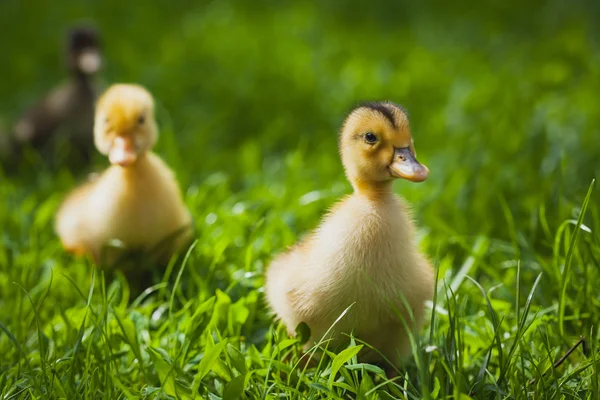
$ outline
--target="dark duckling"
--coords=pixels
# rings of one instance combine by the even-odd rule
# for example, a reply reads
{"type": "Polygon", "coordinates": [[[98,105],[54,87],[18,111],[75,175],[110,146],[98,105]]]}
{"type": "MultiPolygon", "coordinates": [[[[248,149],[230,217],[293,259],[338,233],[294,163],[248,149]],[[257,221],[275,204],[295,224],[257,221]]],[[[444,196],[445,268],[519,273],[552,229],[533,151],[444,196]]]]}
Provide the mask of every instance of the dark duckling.
{"type": "Polygon", "coordinates": [[[68,160],[78,160],[77,166],[89,163],[93,148],[93,134],[94,106],[96,98],[96,93],[93,80],[95,75],[100,71],[102,63],[101,47],[97,32],[93,29],[85,27],[69,30],[67,41],[67,64],[70,75],[68,80],[54,88],[36,104],[24,113],[14,126],[11,144],[13,157],[20,157],[23,148],[29,146],[41,152],[43,158],[51,162],[50,155],[55,154],[58,145],[68,143],[68,160]]]}

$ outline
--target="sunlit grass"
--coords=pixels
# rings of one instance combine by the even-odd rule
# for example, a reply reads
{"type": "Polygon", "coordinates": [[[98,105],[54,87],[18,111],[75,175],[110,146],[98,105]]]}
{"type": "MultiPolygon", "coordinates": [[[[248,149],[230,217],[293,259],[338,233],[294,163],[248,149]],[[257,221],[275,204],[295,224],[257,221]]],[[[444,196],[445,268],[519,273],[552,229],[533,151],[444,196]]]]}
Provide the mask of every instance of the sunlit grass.
{"type": "MultiPolygon", "coordinates": [[[[33,233],[27,243],[10,242],[18,233],[5,232],[2,254],[2,305],[0,345],[3,356],[0,384],[3,397],[22,396],[91,397],[101,395],[108,398],[167,395],[179,398],[194,398],[194,394],[206,398],[267,398],[282,394],[294,398],[391,398],[436,398],[463,393],[485,398],[510,395],[520,399],[535,393],[552,397],[560,392],[579,399],[597,389],[599,358],[597,347],[598,298],[594,283],[600,279],[598,239],[590,233],[598,222],[588,216],[564,225],[556,232],[551,255],[525,259],[514,258],[519,249],[496,239],[484,236],[448,238],[446,243],[430,243],[426,237],[421,241],[432,253],[459,245],[460,251],[440,251],[434,259],[440,275],[431,322],[415,344],[415,357],[402,368],[399,377],[389,380],[380,367],[360,363],[355,356],[358,346],[336,355],[328,352],[315,364],[297,363],[303,355],[300,341],[289,337],[272,322],[262,300],[262,273],[270,258],[297,234],[296,225],[312,224],[333,196],[300,206],[298,199],[319,183],[298,180],[305,188],[290,184],[280,196],[274,196],[272,186],[259,181],[232,192],[224,177],[210,179],[187,194],[188,205],[203,204],[195,209],[198,239],[185,260],[169,267],[164,279],[132,299],[126,278],[118,275],[111,281],[84,259],[75,260],[62,253],[43,213],[57,201],[52,197],[40,203],[29,219],[18,213],[4,214],[5,226],[33,233]],[[586,338],[586,353],[580,347],[555,369],[551,367],[582,335],[586,338]]],[[[3,193],[9,204],[18,191],[3,184],[3,193]]],[[[588,195],[579,212],[590,207],[588,195]]]]}

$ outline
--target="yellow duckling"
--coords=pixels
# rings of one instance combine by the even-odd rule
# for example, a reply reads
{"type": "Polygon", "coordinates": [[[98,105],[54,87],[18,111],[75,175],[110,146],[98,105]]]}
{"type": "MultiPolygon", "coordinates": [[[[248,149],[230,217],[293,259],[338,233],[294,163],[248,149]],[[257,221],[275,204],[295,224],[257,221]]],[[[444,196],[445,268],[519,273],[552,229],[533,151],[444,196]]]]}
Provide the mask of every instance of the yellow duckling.
{"type": "MultiPolygon", "coordinates": [[[[266,275],[266,296],[271,308],[292,334],[299,323],[305,322],[311,330],[311,338],[307,346],[319,341],[347,308],[352,306],[331,330],[330,336],[334,344],[343,343],[350,333],[376,348],[396,366],[410,350],[410,343],[402,318],[412,330],[413,322],[404,304],[409,305],[418,328],[424,319],[426,300],[431,299],[434,285],[433,270],[425,256],[419,252],[415,243],[415,229],[408,210],[401,199],[392,192],[392,183],[397,177],[416,182],[425,181],[429,170],[417,161],[407,115],[403,108],[390,102],[364,104],[352,111],[344,122],[340,137],[340,152],[346,174],[354,189],[353,193],[333,207],[315,231],[289,251],[277,257],[270,266],[266,275]]],[[[367,352],[360,355],[363,361],[374,362],[382,361],[377,352],[367,352]]]]}
{"type": "Polygon", "coordinates": [[[90,253],[98,259],[105,245],[115,239],[121,242],[129,249],[150,250],[171,236],[177,237],[169,243],[162,257],[168,257],[188,240],[191,234],[191,218],[183,202],[181,193],[173,173],[161,159],[150,151],[157,141],[158,131],[155,119],[153,99],[149,92],[140,86],[127,84],[117,84],[109,88],[99,99],[95,113],[94,142],[100,153],[107,155],[112,165],[96,179],[74,190],[63,203],[58,212],[56,222],[56,230],[65,248],[73,253],[90,253]]]}

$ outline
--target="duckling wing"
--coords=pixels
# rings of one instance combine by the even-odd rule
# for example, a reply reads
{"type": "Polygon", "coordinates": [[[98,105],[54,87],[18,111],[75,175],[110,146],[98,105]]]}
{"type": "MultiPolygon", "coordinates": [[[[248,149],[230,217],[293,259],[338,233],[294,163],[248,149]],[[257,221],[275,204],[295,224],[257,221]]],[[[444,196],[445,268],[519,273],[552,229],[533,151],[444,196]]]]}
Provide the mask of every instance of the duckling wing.
{"type": "Polygon", "coordinates": [[[310,314],[309,303],[302,301],[303,293],[309,296],[310,292],[309,287],[305,287],[305,268],[306,258],[303,251],[304,246],[300,243],[286,253],[281,254],[272,261],[266,273],[265,291],[268,303],[271,309],[282,321],[286,326],[290,335],[293,335],[296,326],[301,322],[306,322],[307,313],[310,314]]]}

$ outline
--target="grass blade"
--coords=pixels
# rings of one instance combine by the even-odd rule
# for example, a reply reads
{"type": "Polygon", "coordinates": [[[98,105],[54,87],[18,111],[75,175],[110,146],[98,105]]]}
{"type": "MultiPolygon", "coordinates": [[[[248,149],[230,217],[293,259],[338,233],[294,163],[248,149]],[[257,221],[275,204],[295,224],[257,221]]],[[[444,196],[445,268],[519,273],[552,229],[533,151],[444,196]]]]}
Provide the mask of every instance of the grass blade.
{"type": "Polygon", "coordinates": [[[590,184],[585,198],[583,202],[571,241],[568,250],[565,261],[565,264],[562,276],[562,282],[559,300],[558,314],[559,324],[559,331],[561,336],[565,337],[564,328],[564,319],[566,300],[566,294],[571,272],[571,264],[576,245],[580,235],[582,223],[585,216],[595,183],[595,178],[590,184]]]}

